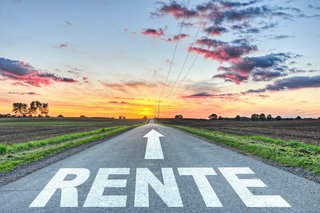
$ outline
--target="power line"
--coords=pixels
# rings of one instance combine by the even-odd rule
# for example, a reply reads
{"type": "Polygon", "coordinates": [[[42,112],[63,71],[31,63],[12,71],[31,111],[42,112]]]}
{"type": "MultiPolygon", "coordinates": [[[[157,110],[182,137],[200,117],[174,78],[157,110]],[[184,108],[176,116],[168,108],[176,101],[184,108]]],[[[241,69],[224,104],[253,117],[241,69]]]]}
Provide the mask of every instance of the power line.
{"type": "MultiPolygon", "coordinates": [[[[172,67],[173,63],[176,53],[179,42],[179,40],[177,40],[175,46],[173,54],[171,59],[169,68],[166,78],[165,82],[163,86],[159,100],[161,100],[162,97],[166,86],[167,86],[167,84],[169,77],[172,67]]],[[[186,16],[185,15],[182,21],[182,23],[180,27],[179,35],[181,35],[183,26],[185,24],[183,24],[185,20],[186,16]]],[[[188,0],[187,5],[187,9],[189,8],[190,0],[188,0]]]]}
{"type": "MultiPolygon", "coordinates": [[[[174,97],[174,96],[178,90],[179,90],[183,83],[186,79],[188,75],[192,69],[197,60],[199,56],[199,54],[197,54],[193,61],[184,77],[176,89],[172,95],[170,99],[173,97],[174,97]]],[[[212,32],[213,30],[213,27],[208,33],[209,37],[212,32]]],[[[201,47],[201,49],[203,49],[205,45],[205,43],[203,43],[201,47]]]]}
{"type": "MultiPolygon", "coordinates": [[[[172,87],[168,96],[168,98],[170,97],[172,93],[175,89],[175,87],[177,84],[183,71],[190,54],[190,52],[189,50],[186,56],[182,66],[179,73],[173,86],[172,87]]],[[[195,43],[201,28],[201,27],[203,24],[205,17],[205,15],[202,19],[197,31],[194,37],[194,39],[191,45],[191,49],[193,47],[195,43]]]]}

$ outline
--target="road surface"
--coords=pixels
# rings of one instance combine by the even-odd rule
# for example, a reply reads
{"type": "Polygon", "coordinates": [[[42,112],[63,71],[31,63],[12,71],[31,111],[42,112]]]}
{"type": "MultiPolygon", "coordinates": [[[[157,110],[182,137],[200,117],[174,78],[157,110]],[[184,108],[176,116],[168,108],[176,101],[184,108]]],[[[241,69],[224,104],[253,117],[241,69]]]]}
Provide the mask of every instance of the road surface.
{"type": "Polygon", "coordinates": [[[243,155],[207,142],[175,129],[152,123],[136,128],[44,168],[0,188],[0,212],[136,212],[300,212],[319,212],[320,202],[320,184],[310,181],[243,155]]]}

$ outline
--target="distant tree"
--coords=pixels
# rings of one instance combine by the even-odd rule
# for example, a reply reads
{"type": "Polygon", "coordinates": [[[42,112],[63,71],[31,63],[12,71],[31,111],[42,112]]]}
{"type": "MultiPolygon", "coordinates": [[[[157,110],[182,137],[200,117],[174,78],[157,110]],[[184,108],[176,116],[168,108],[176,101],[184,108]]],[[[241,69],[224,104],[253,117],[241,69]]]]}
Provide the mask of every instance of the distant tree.
{"type": "Polygon", "coordinates": [[[47,117],[49,112],[49,104],[47,103],[40,103],[39,108],[40,114],[47,117]]]}
{"type": "Polygon", "coordinates": [[[64,118],[64,116],[63,115],[59,115],[56,117],[60,118],[64,118]]]}
{"type": "Polygon", "coordinates": [[[251,119],[253,121],[258,121],[259,119],[259,115],[257,114],[252,114],[251,119]]]}
{"type": "Polygon", "coordinates": [[[15,114],[17,116],[21,116],[25,117],[29,112],[27,104],[23,103],[19,103],[19,102],[17,103],[13,103],[13,110],[12,110],[15,114]]]}
{"type": "Polygon", "coordinates": [[[19,110],[19,104],[21,103],[13,103],[12,107],[13,106],[12,112],[15,112],[13,113],[18,114],[19,110]]]}
{"type": "Polygon", "coordinates": [[[147,116],[143,116],[142,120],[143,119],[147,119],[147,116]]]}
{"type": "Polygon", "coordinates": [[[223,120],[223,118],[224,117],[220,116],[219,115],[218,120],[223,120]]]}
{"type": "Polygon", "coordinates": [[[278,116],[274,119],[278,121],[283,119],[282,118],[281,116],[280,116],[278,116]]]}
{"type": "Polygon", "coordinates": [[[297,116],[296,119],[297,120],[301,120],[302,119],[301,116],[297,116]]]}
{"type": "Polygon", "coordinates": [[[84,115],[80,115],[80,118],[86,118],[86,116],[84,115]]]}
{"type": "Polygon", "coordinates": [[[259,116],[259,120],[261,121],[265,121],[266,119],[266,117],[264,113],[261,113],[259,116]]]}
{"type": "Polygon", "coordinates": [[[318,119],[320,120],[320,116],[318,119]]]}
{"type": "Polygon", "coordinates": [[[32,101],[30,104],[29,110],[29,114],[33,115],[37,115],[38,113],[38,111],[42,105],[41,102],[37,101],[32,101]]]}
{"type": "Polygon", "coordinates": [[[235,118],[235,120],[239,121],[240,119],[240,115],[237,115],[235,118]]]}
{"type": "Polygon", "coordinates": [[[211,120],[217,120],[218,119],[218,115],[216,114],[212,114],[208,117],[210,121],[211,120]]]}
{"type": "Polygon", "coordinates": [[[272,115],[270,113],[267,117],[267,120],[270,121],[272,120],[272,115]]]}
{"type": "Polygon", "coordinates": [[[175,115],[175,119],[183,119],[183,117],[180,113],[179,115],[175,115]]]}

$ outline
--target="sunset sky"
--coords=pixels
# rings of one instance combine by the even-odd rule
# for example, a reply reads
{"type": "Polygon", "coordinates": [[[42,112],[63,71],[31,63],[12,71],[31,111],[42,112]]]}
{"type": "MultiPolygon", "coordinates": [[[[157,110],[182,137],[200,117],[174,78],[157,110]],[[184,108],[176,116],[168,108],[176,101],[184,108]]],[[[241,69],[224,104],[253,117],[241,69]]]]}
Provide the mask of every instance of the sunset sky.
{"type": "Polygon", "coordinates": [[[0,113],[11,113],[13,101],[29,103],[34,100],[49,103],[50,115],[78,116],[83,115],[90,116],[140,118],[145,115],[151,117],[156,113],[156,101],[161,100],[160,117],[172,117],[177,114],[181,114],[185,117],[206,118],[213,113],[227,117],[248,116],[254,113],[263,113],[288,117],[295,116],[312,117],[320,117],[320,0],[237,0],[185,1],[120,0],[116,1],[108,0],[0,0],[0,113]]]}

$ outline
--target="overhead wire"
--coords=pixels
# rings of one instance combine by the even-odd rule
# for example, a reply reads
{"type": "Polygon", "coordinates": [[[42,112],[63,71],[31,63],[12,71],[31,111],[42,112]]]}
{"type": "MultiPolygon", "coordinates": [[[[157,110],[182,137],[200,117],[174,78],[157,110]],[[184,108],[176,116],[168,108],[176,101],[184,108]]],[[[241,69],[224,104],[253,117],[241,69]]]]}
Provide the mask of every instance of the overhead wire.
{"type": "MultiPolygon", "coordinates": [[[[183,83],[186,79],[193,67],[197,60],[198,60],[199,54],[197,54],[190,66],[188,70],[185,74],[183,78],[180,82],[178,86],[171,96],[170,100],[171,99],[174,97],[174,96],[179,90],[183,83]]],[[[208,31],[208,35],[211,35],[213,29],[213,27],[209,33],[208,31]]],[[[203,43],[201,47],[201,49],[203,49],[205,45],[205,43],[203,43]]],[[[205,16],[204,17],[205,19],[205,16]]]]}
{"type": "MultiPolygon", "coordinates": [[[[157,100],[160,101],[161,101],[161,99],[163,95],[165,89],[167,85],[168,81],[172,68],[177,50],[178,44],[179,44],[179,40],[177,40],[175,44],[175,45],[172,57],[170,62],[169,62],[170,64],[169,69],[167,73],[165,82],[162,88],[161,94],[159,99],[157,100]]],[[[181,35],[183,26],[185,21],[186,16],[183,17],[185,18],[183,18],[181,26],[180,25],[179,35],[181,35]]],[[[187,10],[189,8],[190,0],[188,0],[187,3],[187,8],[186,6],[187,10]]]]}
{"type": "MultiPolygon", "coordinates": [[[[186,56],[182,66],[176,79],[173,86],[172,87],[168,96],[166,97],[169,98],[170,98],[171,95],[173,91],[174,91],[177,84],[184,69],[184,68],[186,65],[190,55],[190,51],[189,50],[186,56]]],[[[191,45],[191,48],[194,47],[195,44],[199,33],[202,25],[203,25],[203,24],[205,17],[205,15],[202,19],[200,24],[198,28],[194,37],[194,39],[191,45]]]]}

